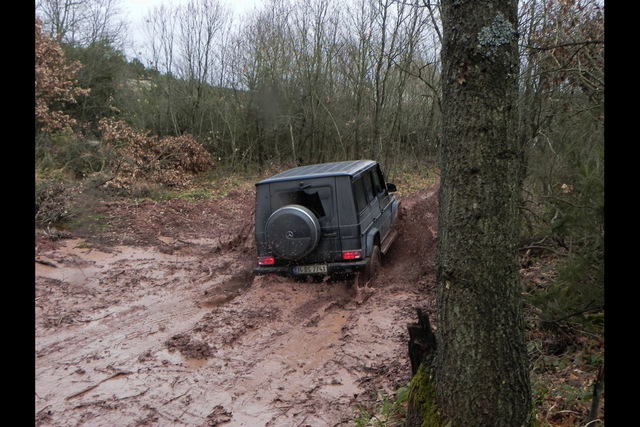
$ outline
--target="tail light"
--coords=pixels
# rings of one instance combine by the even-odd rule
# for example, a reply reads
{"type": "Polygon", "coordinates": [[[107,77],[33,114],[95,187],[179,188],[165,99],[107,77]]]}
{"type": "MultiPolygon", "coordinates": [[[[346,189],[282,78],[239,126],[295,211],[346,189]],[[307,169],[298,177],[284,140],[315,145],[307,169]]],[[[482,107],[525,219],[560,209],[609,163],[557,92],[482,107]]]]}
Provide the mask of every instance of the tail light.
{"type": "Polygon", "coordinates": [[[264,257],[258,257],[258,264],[262,266],[267,266],[274,265],[275,263],[275,257],[271,256],[266,256],[264,257]]]}
{"type": "Polygon", "coordinates": [[[343,251],[342,258],[345,260],[363,259],[363,255],[362,250],[350,250],[348,251],[343,251]]]}

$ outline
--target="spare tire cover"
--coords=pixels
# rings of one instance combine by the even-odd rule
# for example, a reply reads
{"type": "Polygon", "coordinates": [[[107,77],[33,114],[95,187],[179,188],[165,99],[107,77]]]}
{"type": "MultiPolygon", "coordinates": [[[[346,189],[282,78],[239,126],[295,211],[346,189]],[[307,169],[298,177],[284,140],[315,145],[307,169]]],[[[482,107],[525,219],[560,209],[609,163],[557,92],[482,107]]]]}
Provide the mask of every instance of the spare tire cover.
{"type": "Polygon", "coordinates": [[[265,229],[267,242],[270,249],[274,254],[282,258],[290,260],[300,259],[312,252],[317,245],[320,237],[320,225],[318,220],[314,214],[304,206],[298,205],[288,205],[277,210],[271,215],[267,221],[265,229]]]}

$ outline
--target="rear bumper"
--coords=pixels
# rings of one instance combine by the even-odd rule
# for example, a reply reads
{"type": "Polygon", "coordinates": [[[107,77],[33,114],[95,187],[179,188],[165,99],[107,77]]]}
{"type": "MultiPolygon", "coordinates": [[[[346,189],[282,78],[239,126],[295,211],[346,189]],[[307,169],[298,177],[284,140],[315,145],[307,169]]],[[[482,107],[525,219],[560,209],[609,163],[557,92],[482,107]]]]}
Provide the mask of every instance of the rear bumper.
{"type": "MultiPolygon", "coordinates": [[[[358,260],[360,261],[346,262],[338,262],[325,264],[327,265],[328,274],[343,273],[356,273],[364,270],[366,265],[367,260],[358,260]]],[[[254,275],[262,275],[273,274],[285,276],[306,276],[311,274],[295,274],[292,266],[261,266],[254,269],[254,275]]]]}

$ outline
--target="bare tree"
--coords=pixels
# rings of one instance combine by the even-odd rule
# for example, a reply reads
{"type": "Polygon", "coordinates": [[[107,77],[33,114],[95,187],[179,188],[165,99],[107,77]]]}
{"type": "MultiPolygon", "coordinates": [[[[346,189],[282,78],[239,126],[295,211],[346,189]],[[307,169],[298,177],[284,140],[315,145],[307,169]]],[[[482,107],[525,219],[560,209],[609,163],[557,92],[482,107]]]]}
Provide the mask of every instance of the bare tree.
{"type": "Polygon", "coordinates": [[[242,113],[237,117],[244,121],[243,130],[244,147],[238,149],[245,151],[245,158],[257,160],[260,168],[264,166],[266,159],[274,157],[278,161],[290,161],[290,157],[283,153],[290,144],[290,132],[288,118],[292,115],[287,110],[286,96],[288,86],[293,80],[292,70],[294,65],[293,50],[290,41],[289,17],[291,13],[291,4],[285,0],[271,0],[266,7],[251,16],[240,31],[234,45],[236,49],[235,67],[239,75],[233,87],[245,92],[241,94],[236,92],[235,100],[241,102],[242,113]]]}
{"type": "Polygon", "coordinates": [[[305,151],[302,157],[309,162],[316,162],[328,160],[334,152],[346,156],[339,115],[341,111],[335,101],[335,68],[338,44],[339,15],[334,1],[313,0],[306,2],[299,2],[291,16],[290,25],[291,44],[294,56],[293,76],[298,83],[296,88],[292,93],[291,101],[298,97],[295,108],[295,126],[298,136],[293,135],[293,139],[298,139],[305,151]]]}
{"type": "Polygon", "coordinates": [[[217,67],[215,54],[221,47],[218,42],[221,37],[221,33],[226,29],[230,16],[230,11],[223,7],[219,0],[192,0],[179,9],[179,48],[178,57],[180,61],[178,76],[185,80],[194,80],[203,84],[211,84],[220,80],[214,74],[217,67]]]}
{"type": "Polygon", "coordinates": [[[40,17],[43,22],[43,30],[51,37],[57,41],[73,41],[75,32],[77,32],[82,22],[88,19],[87,15],[89,0],[36,0],[36,12],[40,17]]]}
{"type": "Polygon", "coordinates": [[[207,120],[208,113],[206,103],[211,94],[211,86],[221,79],[213,74],[219,69],[216,54],[222,47],[217,43],[223,30],[227,28],[226,24],[230,16],[229,11],[224,8],[218,0],[192,0],[179,9],[179,58],[178,77],[187,82],[186,89],[189,103],[185,105],[187,118],[183,130],[193,134],[203,134],[205,125],[209,124],[207,120]]]}
{"type": "Polygon", "coordinates": [[[120,48],[123,44],[128,26],[123,16],[122,0],[36,0],[36,13],[40,15],[50,36],[58,41],[85,47],[98,42],[107,42],[113,47],[120,48]]]}
{"type": "Polygon", "coordinates": [[[342,40],[342,47],[339,58],[341,70],[342,82],[340,89],[343,93],[345,101],[352,113],[347,122],[347,133],[344,137],[350,140],[349,155],[356,156],[360,152],[371,120],[368,107],[372,92],[371,75],[374,65],[374,47],[373,30],[375,19],[375,15],[369,0],[356,0],[352,7],[345,11],[343,30],[341,34],[342,40]]]}
{"type": "Polygon", "coordinates": [[[148,11],[144,18],[143,31],[147,41],[146,46],[146,61],[151,68],[160,72],[171,75],[175,74],[174,64],[176,53],[178,18],[176,8],[162,4],[148,11]]]}

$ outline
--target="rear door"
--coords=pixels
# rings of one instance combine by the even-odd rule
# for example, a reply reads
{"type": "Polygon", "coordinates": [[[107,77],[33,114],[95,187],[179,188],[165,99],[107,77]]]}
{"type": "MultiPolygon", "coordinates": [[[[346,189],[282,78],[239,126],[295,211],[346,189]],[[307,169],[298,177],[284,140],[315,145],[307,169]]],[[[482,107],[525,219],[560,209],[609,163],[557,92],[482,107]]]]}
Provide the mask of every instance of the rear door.
{"type": "Polygon", "coordinates": [[[298,181],[279,182],[271,184],[271,192],[272,212],[283,206],[294,204],[301,205],[312,211],[318,219],[321,227],[321,236],[316,249],[305,258],[303,262],[319,262],[332,260],[341,256],[341,251],[338,224],[339,219],[336,213],[337,202],[335,188],[336,188],[335,177],[325,177],[298,181]]]}

